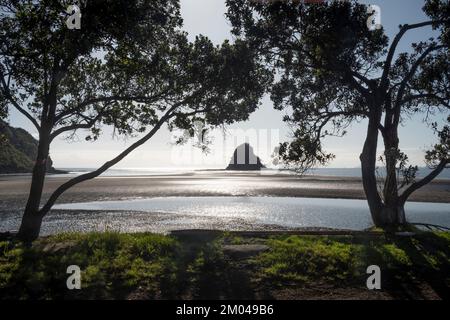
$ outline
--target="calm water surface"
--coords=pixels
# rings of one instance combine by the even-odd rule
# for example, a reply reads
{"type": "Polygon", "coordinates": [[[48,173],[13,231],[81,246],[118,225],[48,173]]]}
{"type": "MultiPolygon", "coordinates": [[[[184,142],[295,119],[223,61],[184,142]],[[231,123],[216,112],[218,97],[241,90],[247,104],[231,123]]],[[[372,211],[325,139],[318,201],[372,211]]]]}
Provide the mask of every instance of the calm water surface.
{"type": "MultiPolygon", "coordinates": [[[[119,201],[105,201],[63,204],[55,205],[54,210],[45,219],[42,231],[42,235],[70,231],[95,231],[114,230],[124,232],[137,232],[148,231],[162,233],[180,229],[261,230],[280,227],[285,228],[320,227],[359,230],[367,228],[372,225],[366,201],[360,200],[304,198],[269,197],[165,197],[161,198],[138,199],[119,201]]],[[[429,223],[450,227],[450,204],[409,202],[406,207],[408,221],[412,222],[429,223]]],[[[0,231],[16,229],[20,222],[20,212],[0,216],[0,231]]]]}

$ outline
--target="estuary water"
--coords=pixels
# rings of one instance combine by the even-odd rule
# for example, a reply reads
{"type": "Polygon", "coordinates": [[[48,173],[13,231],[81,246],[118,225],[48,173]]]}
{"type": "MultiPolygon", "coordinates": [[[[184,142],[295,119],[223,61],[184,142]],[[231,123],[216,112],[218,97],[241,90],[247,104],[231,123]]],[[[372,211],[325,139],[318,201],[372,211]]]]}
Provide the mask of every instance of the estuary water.
{"type": "MultiPolygon", "coordinates": [[[[43,226],[42,234],[51,234],[70,231],[97,231],[112,230],[124,232],[137,232],[148,231],[162,233],[180,229],[260,230],[282,228],[302,228],[315,227],[357,230],[362,230],[372,225],[366,201],[360,200],[282,197],[226,197],[162,197],[113,201],[102,201],[61,204],[55,206],[53,211],[46,217],[43,226]]],[[[409,202],[406,207],[408,222],[435,224],[450,227],[450,204],[409,202]]],[[[19,223],[19,217],[10,216],[2,216],[1,229],[6,226],[9,230],[19,223]]]]}

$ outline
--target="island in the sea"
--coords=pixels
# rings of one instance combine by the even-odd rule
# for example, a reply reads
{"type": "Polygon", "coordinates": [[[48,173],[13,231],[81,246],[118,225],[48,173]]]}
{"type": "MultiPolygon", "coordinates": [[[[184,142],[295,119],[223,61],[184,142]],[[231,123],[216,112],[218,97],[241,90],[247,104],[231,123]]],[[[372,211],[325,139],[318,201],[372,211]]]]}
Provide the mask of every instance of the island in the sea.
{"type": "Polygon", "coordinates": [[[226,169],[227,170],[251,171],[260,170],[266,167],[261,162],[259,157],[255,155],[253,148],[251,147],[249,143],[245,143],[238,146],[235,150],[229,164],[226,169]]]}

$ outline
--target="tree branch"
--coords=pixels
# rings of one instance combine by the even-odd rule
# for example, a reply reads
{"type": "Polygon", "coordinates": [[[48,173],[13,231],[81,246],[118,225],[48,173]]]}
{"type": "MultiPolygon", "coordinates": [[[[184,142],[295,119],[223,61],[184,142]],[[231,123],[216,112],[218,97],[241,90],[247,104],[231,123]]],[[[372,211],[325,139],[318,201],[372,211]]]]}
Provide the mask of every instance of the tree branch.
{"type": "Polygon", "coordinates": [[[79,123],[60,128],[54,131],[50,136],[50,141],[55,140],[53,139],[65,132],[81,129],[88,129],[92,127],[102,116],[102,113],[100,113],[95,117],[91,119],[90,119],[85,123],[79,123]]]}
{"type": "Polygon", "coordinates": [[[420,188],[424,186],[430,182],[435,178],[445,169],[447,164],[450,163],[448,159],[443,159],[435,169],[426,176],[420,180],[410,185],[402,194],[399,198],[404,204],[411,194],[420,188]]]}
{"type": "MultiPolygon", "coordinates": [[[[95,178],[119,162],[134,150],[149,140],[161,127],[164,123],[174,116],[176,116],[175,110],[185,104],[193,96],[190,96],[177,103],[174,103],[170,108],[161,118],[152,129],[152,130],[114,158],[111,160],[105,163],[99,168],[93,171],[76,177],[63,184],[55,190],[46,203],[39,211],[42,218],[47,213],[62,194],[73,186],[85,181],[95,178]]],[[[194,94],[199,95],[203,93],[203,89],[194,94]]],[[[205,109],[196,111],[198,113],[204,112],[205,109]]]]}
{"type": "Polygon", "coordinates": [[[432,45],[426,49],[416,61],[411,68],[405,77],[401,82],[398,91],[394,107],[395,112],[394,121],[395,124],[398,124],[400,120],[401,106],[401,102],[403,98],[407,85],[416,72],[420,65],[428,55],[433,51],[438,50],[444,47],[443,45],[439,46],[432,45]]]}
{"type": "Polygon", "coordinates": [[[3,73],[1,73],[0,76],[2,84],[3,90],[3,92],[5,96],[15,108],[27,118],[28,118],[40,133],[40,129],[41,130],[40,126],[30,113],[29,113],[17,103],[11,94],[9,88],[6,83],[4,79],[3,73]]]}
{"type": "Polygon", "coordinates": [[[373,82],[371,80],[355,71],[350,71],[351,75],[364,83],[370,88],[373,86],[373,82]]]}
{"type": "Polygon", "coordinates": [[[434,94],[415,94],[417,95],[412,95],[408,96],[400,102],[403,104],[410,102],[414,100],[423,99],[432,99],[436,100],[442,105],[450,109],[450,102],[446,101],[445,99],[434,94]]]}
{"type": "Polygon", "coordinates": [[[408,24],[403,25],[398,33],[395,37],[389,49],[388,53],[383,70],[380,83],[382,88],[387,86],[388,80],[388,76],[391,69],[392,62],[398,45],[400,41],[406,32],[410,30],[419,28],[436,24],[441,24],[448,21],[448,19],[443,20],[439,20],[433,21],[434,20],[427,21],[420,23],[408,25],[408,24]]]}
{"type": "Polygon", "coordinates": [[[346,72],[346,77],[348,81],[348,85],[359,92],[360,94],[368,100],[370,99],[370,91],[362,86],[359,82],[355,80],[354,75],[352,72],[346,72]]]}
{"type": "Polygon", "coordinates": [[[75,107],[60,112],[55,118],[55,123],[61,120],[64,116],[69,115],[74,112],[82,110],[83,108],[96,103],[108,102],[121,101],[136,101],[141,102],[150,103],[154,102],[159,99],[169,91],[165,90],[161,92],[152,96],[123,96],[117,95],[106,97],[97,97],[86,100],[82,102],[75,107]]]}
{"type": "Polygon", "coordinates": [[[403,94],[404,91],[406,87],[406,84],[409,82],[416,72],[420,65],[428,55],[429,54],[433,51],[435,51],[443,48],[446,46],[442,45],[436,46],[437,45],[432,45],[426,49],[415,62],[405,77],[400,83],[400,87],[398,91],[399,93],[403,94]]]}
{"type": "Polygon", "coordinates": [[[152,130],[143,137],[134,143],[129,147],[117,156],[111,160],[105,163],[99,168],[95,170],[85,174],[80,175],[70,180],[63,184],[55,190],[46,203],[39,211],[39,214],[43,217],[51,208],[60,196],[66,191],[72,187],[80,183],[94,178],[98,176],[119,162],[134,150],[149,140],[160,128],[171,116],[172,111],[180,105],[174,105],[171,109],[167,111],[164,115],[152,129],[152,130]]]}

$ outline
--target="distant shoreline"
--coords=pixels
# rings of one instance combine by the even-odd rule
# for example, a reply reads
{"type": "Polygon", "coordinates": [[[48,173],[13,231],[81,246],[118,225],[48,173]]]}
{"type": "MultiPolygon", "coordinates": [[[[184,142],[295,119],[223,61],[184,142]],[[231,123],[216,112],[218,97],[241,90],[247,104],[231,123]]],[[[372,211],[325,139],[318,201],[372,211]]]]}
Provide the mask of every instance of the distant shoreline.
{"type": "MultiPolygon", "coordinates": [[[[358,199],[366,199],[362,187],[361,178],[328,176],[300,176],[279,174],[273,175],[266,175],[253,172],[204,172],[140,176],[103,176],[82,183],[72,188],[59,199],[58,203],[82,202],[108,200],[117,200],[134,198],[208,196],[262,196],[358,199]]],[[[8,176],[2,175],[0,179],[0,210],[16,209],[24,207],[28,194],[31,180],[29,176],[18,175],[14,176],[8,176]]],[[[438,179],[418,191],[411,196],[410,201],[450,203],[450,180],[438,179]]],[[[43,199],[47,198],[58,186],[70,179],[71,175],[48,175],[44,188],[43,199]]]]}
{"type": "MultiPolygon", "coordinates": [[[[228,170],[221,168],[205,168],[188,167],[184,168],[178,167],[173,168],[161,167],[150,168],[112,168],[103,173],[100,177],[118,177],[116,178],[131,177],[174,176],[191,174],[212,173],[217,173],[222,174],[227,173],[232,175],[239,174],[255,174],[265,176],[295,176],[305,178],[346,179],[350,178],[357,179],[361,179],[361,169],[357,167],[353,168],[314,168],[301,175],[296,173],[292,170],[283,169],[283,170],[268,168],[261,170],[228,170]]],[[[97,169],[95,168],[59,168],[52,172],[48,172],[47,177],[60,176],[77,176],[97,169]]],[[[433,181],[450,181],[450,169],[446,169],[433,181]]],[[[31,173],[16,172],[18,173],[0,173],[0,177],[32,176],[31,173]]],[[[422,178],[430,169],[422,166],[419,170],[417,178],[422,178]]]]}

